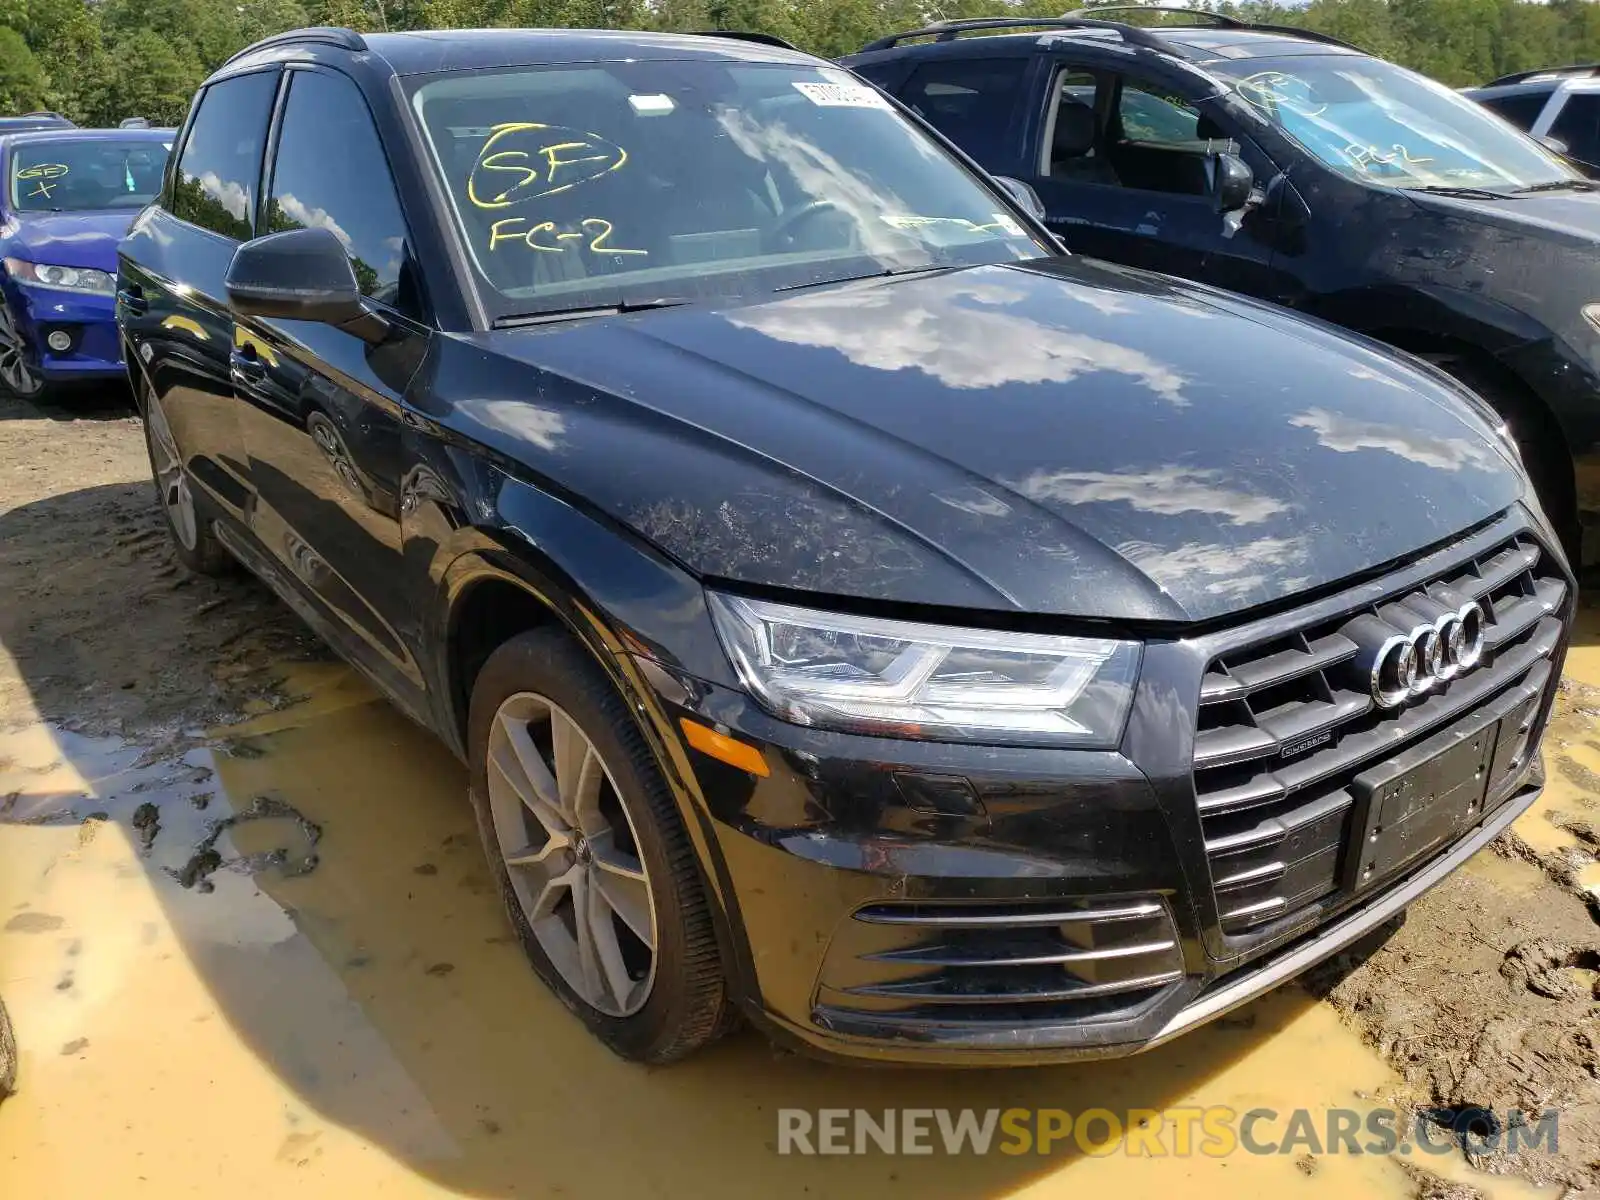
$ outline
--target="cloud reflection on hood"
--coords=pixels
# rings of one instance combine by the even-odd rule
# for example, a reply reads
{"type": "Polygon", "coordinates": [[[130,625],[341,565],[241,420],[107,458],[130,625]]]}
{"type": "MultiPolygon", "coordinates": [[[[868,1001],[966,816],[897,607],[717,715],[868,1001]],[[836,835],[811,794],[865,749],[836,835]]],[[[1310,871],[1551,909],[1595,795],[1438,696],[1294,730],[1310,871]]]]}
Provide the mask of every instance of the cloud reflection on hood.
{"type": "Polygon", "coordinates": [[[1321,445],[1336,452],[1349,453],[1364,450],[1382,450],[1421,465],[1453,472],[1467,466],[1483,470],[1503,470],[1505,461],[1488,444],[1465,437],[1432,436],[1397,425],[1353,418],[1314,407],[1290,419],[1291,426],[1312,429],[1321,445]]]}
{"type": "Polygon", "coordinates": [[[1073,504],[1123,502],[1140,511],[1169,515],[1197,512],[1226,516],[1231,524],[1243,525],[1261,522],[1286,510],[1289,506],[1276,499],[1225,486],[1221,482],[1233,477],[1220,470],[1169,466],[1147,470],[1118,472],[1035,471],[1010,486],[1033,501],[1073,504]]]}
{"type": "Polygon", "coordinates": [[[1306,562],[1308,551],[1306,539],[1293,537],[1266,537],[1242,544],[1188,543],[1168,549],[1146,542],[1130,542],[1117,546],[1118,553],[1147,574],[1159,586],[1169,594],[1183,595],[1197,590],[1235,602],[1245,602],[1267,594],[1290,593],[1310,584],[1310,576],[1285,577],[1287,572],[1306,562]]]}
{"type": "Polygon", "coordinates": [[[953,281],[937,297],[918,292],[913,299],[890,285],[869,296],[851,292],[845,298],[826,291],[732,312],[726,318],[733,324],[788,343],[835,349],[855,364],[887,371],[920,370],[952,388],[977,389],[1012,384],[1067,383],[1082,375],[1100,372],[1118,374],[1138,382],[1164,401],[1183,408],[1190,403],[1182,391],[1190,381],[1172,367],[1139,350],[1109,340],[1053,328],[1009,310],[1014,294],[1004,287],[986,283],[953,281]]]}

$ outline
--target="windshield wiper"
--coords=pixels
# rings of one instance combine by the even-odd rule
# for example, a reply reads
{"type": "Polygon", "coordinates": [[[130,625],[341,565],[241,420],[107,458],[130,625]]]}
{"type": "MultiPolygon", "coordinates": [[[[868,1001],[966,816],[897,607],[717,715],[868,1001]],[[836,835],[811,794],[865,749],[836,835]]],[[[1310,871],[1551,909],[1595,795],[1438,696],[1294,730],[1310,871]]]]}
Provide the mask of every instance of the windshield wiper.
{"type": "Polygon", "coordinates": [[[810,280],[782,286],[772,289],[774,293],[781,293],[840,284],[858,282],[866,280],[908,276],[943,271],[951,271],[959,268],[947,265],[931,265],[911,268],[877,270],[857,275],[849,275],[818,280],[810,280]]]}
{"type": "Polygon", "coordinates": [[[1513,193],[1467,186],[1437,185],[1426,185],[1402,190],[1452,196],[1470,199],[1479,199],[1502,200],[1509,198],[1513,193]]]}
{"type": "Polygon", "coordinates": [[[1512,194],[1518,195],[1569,190],[1589,192],[1600,190],[1600,186],[1589,180],[1573,178],[1575,179],[1561,179],[1515,188],[1512,194]]]}
{"type": "Polygon", "coordinates": [[[666,297],[639,300],[621,300],[614,304],[582,306],[501,317],[494,320],[491,327],[495,329],[515,328],[536,324],[628,313],[681,306],[690,303],[689,299],[666,297]]]}

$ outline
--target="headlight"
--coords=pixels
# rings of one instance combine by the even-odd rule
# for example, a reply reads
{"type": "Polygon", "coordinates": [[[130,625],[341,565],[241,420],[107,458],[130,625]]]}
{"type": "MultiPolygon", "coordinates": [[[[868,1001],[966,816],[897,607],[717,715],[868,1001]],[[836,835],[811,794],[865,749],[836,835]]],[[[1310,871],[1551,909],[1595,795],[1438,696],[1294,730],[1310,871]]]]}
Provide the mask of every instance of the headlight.
{"type": "Polygon", "coordinates": [[[1139,664],[1140,644],[1115,640],[1018,634],[842,615],[708,592],[715,625],[744,685],[770,712],[794,723],[843,730],[936,740],[1110,748],[1120,740],[1139,664]]]}
{"type": "Polygon", "coordinates": [[[115,280],[109,273],[98,269],[69,267],[35,263],[6,258],[4,264],[8,272],[14,279],[57,289],[111,296],[115,294],[115,280]]]}

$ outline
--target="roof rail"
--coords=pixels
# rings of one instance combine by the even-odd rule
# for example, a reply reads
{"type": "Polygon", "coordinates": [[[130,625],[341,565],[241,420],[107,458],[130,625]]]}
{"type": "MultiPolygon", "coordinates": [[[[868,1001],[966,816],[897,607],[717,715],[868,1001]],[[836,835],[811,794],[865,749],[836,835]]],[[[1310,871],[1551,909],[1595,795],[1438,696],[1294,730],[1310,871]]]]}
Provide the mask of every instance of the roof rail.
{"type": "Polygon", "coordinates": [[[292,30],[267,37],[249,45],[230,56],[223,65],[229,64],[259,50],[278,45],[297,43],[312,43],[332,45],[357,52],[366,50],[367,46],[361,35],[348,28],[325,26],[318,26],[292,30]]]}
{"type": "Polygon", "coordinates": [[[1289,36],[1347,49],[1370,56],[1370,52],[1360,46],[1321,31],[1295,26],[1275,24],[1249,24],[1245,27],[1256,32],[1280,33],[1289,36]]]}
{"type": "Polygon", "coordinates": [[[1105,4],[1076,9],[1063,14],[1063,18],[1084,18],[1111,11],[1175,13],[1205,19],[1219,27],[1236,28],[1250,28],[1248,23],[1228,15],[1190,7],[1140,4],[1105,4]]]}
{"type": "Polygon", "coordinates": [[[1488,87],[1499,86],[1523,82],[1540,77],[1556,77],[1579,74],[1594,74],[1600,70],[1600,63],[1585,63],[1552,68],[1544,68],[1508,74],[1492,80],[1481,86],[1488,87]]]}
{"type": "Polygon", "coordinates": [[[1107,30],[1118,33],[1126,43],[1169,51],[1171,46],[1152,31],[1120,22],[1075,17],[1041,18],[981,18],[936,22],[920,28],[879,38],[863,47],[861,53],[891,48],[903,41],[922,36],[933,36],[936,41],[953,41],[963,32],[985,30],[1016,29],[1072,29],[1107,30]]]}
{"type": "MultiPolygon", "coordinates": [[[[1362,53],[1367,53],[1361,47],[1316,30],[1286,25],[1250,22],[1206,10],[1174,6],[1133,4],[1106,4],[1078,9],[1064,15],[1071,17],[1083,17],[1107,11],[1133,11],[1173,13],[1200,18],[1218,28],[1237,29],[1268,33],[1279,33],[1325,44],[1335,45],[1362,53]]],[[[1155,26],[1152,28],[1173,28],[1182,26],[1155,26]]]]}
{"type": "Polygon", "coordinates": [[[796,51],[800,50],[794,44],[775,35],[760,32],[727,30],[700,30],[691,32],[693,36],[712,37],[746,41],[796,51]]]}

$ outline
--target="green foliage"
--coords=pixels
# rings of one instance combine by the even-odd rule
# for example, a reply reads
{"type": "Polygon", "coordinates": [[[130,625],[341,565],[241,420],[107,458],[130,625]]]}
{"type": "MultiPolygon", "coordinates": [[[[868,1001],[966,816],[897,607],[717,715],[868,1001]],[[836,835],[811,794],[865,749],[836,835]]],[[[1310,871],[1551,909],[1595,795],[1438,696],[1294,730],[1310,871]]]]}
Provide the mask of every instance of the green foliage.
{"type": "MultiPolygon", "coordinates": [[[[342,25],[367,32],[410,28],[580,26],[669,30],[740,29],[774,33],[827,58],[850,53],[874,37],[937,20],[971,17],[1053,15],[1070,6],[1053,0],[0,0],[0,113],[50,106],[85,124],[113,124],[133,114],[161,123],[178,123],[200,81],[236,49],[271,33],[308,24],[342,25]]],[[[1600,59],[1600,3],[1590,0],[1313,0],[1304,7],[1287,7],[1274,0],[1193,0],[1197,5],[1251,20],[1320,30],[1460,87],[1512,71],[1600,59]]]]}
{"type": "Polygon", "coordinates": [[[25,112],[43,107],[46,99],[46,76],[23,37],[14,28],[0,27],[0,110],[11,112],[25,112]]]}

